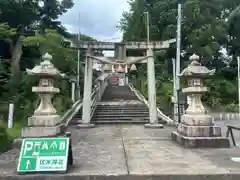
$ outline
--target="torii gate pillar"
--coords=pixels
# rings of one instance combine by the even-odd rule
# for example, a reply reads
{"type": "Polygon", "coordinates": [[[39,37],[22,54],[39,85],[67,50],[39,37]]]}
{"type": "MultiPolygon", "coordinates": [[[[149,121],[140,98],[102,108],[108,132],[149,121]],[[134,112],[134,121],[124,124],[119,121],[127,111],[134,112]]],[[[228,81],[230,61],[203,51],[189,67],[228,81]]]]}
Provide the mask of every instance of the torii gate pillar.
{"type": "Polygon", "coordinates": [[[79,128],[90,128],[94,127],[94,124],[90,124],[91,116],[91,105],[92,99],[91,101],[92,85],[93,67],[93,59],[90,57],[89,56],[91,55],[91,51],[90,47],[87,51],[85,62],[84,82],[84,89],[83,106],[82,122],[83,123],[78,125],[79,128]]]}
{"type": "Polygon", "coordinates": [[[156,94],[155,77],[155,69],[153,53],[153,49],[148,48],[147,53],[148,61],[147,59],[147,64],[148,82],[148,95],[149,109],[149,113],[150,119],[149,124],[145,124],[145,127],[148,128],[163,128],[163,125],[158,123],[157,109],[156,104],[156,94]]]}

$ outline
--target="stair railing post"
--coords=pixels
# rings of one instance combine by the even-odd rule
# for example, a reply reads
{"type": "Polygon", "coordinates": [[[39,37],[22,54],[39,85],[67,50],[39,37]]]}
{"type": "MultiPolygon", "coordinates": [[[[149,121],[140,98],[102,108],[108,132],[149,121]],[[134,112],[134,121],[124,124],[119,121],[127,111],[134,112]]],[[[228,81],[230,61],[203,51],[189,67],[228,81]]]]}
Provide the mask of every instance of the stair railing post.
{"type": "Polygon", "coordinates": [[[153,49],[148,48],[147,53],[147,57],[148,57],[147,61],[147,65],[148,81],[148,93],[149,111],[150,120],[149,124],[146,124],[145,127],[148,128],[162,128],[163,126],[163,125],[158,123],[157,109],[156,104],[156,95],[155,78],[155,69],[153,53],[153,49]]]}
{"type": "Polygon", "coordinates": [[[92,89],[92,85],[93,67],[93,62],[92,58],[88,57],[91,55],[91,49],[88,49],[86,56],[85,62],[85,66],[84,83],[84,89],[83,106],[82,123],[83,124],[79,124],[78,127],[83,127],[83,128],[88,127],[92,127],[95,125],[91,124],[90,125],[91,117],[91,105],[92,101],[91,99],[92,89]]]}
{"type": "Polygon", "coordinates": [[[98,96],[97,101],[100,101],[101,97],[102,81],[103,80],[99,80],[98,83],[98,96]]]}

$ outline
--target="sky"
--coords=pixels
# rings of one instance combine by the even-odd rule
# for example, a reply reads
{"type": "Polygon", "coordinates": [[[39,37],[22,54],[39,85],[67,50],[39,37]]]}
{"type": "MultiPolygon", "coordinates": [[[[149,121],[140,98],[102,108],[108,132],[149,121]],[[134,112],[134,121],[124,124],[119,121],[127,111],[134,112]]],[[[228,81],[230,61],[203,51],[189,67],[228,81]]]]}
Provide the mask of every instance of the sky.
{"type": "Polygon", "coordinates": [[[80,32],[83,34],[94,37],[98,40],[105,41],[121,41],[121,33],[117,30],[116,26],[117,26],[120,19],[123,11],[127,11],[129,7],[128,6],[127,0],[74,0],[75,6],[62,16],[60,18],[63,24],[71,33],[75,33],[79,32],[79,26],[80,28],[80,32]]]}
{"type": "MultiPolygon", "coordinates": [[[[69,32],[74,33],[78,33],[79,31],[83,34],[90,36],[98,40],[103,41],[121,41],[121,32],[118,31],[116,27],[117,26],[122,15],[123,11],[128,11],[129,7],[127,1],[129,0],[74,0],[75,6],[62,16],[61,15],[60,19],[63,25],[67,28],[69,32]]],[[[113,52],[105,51],[105,56],[113,56],[113,52]]],[[[222,48],[223,54],[226,54],[226,50],[222,48]]]]}

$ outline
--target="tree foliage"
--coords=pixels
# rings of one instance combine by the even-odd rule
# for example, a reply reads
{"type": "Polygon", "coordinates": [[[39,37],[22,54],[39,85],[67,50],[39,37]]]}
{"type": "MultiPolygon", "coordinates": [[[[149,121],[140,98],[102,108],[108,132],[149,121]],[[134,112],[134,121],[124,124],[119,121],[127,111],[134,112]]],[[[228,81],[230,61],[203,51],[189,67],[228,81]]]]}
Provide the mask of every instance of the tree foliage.
{"type": "MultiPolygon", "coordinates": [[[[68,33],[66,30],[58,20],[58,18],[74,5],[72,0],[17,0],[0,0],[0,88],[0,127],[1,131],[0,135],[0,139],[3,149],[0,148],[0,152],[4,151],[13,137],[16,137],[20,135],[21,129],[27,123],[27,119],[32,116],[35,109],[38,105],[39,101],[36,93],[32,93],[32,87],[38,85],[38,78],[29,76],[25,73],[26,68],[31,69],[42,61],[41,56],[47,52],[53,56],[52,64],[63,73],[67,74],[67,78],[57,80],[56,85],[60,90],[60,93],[55,96],[53,100],[54,106],[61,115],[69,108],[72,103],[70,96],[71,88],[68,77],[76,76],[77,72],[77,51],[69,48],[69,44],[64,41],[64,38],[74,38],[76,35],[68,33]],[[7,122],[8,105],[10,102],[15,104],[14,117],[14,126],[13,130],[5,129],[7,122]]],[[[81,35],[81,39],[86,40],[94,40],[86,35],[81,35]]],[[[83,69],[82,65],[80,74],[83,78],[83,69]]],[[[84,54],[82,52],[81,56],[83,61],[84,54]]],[[[82,79],[80,86],[83,87],[82,79]]]]}
{"type": "Polygon", "coordinates": [[[17,76],[20,71],[20,60],[23,53],[23,46],[22,42],[25,37],[33,34],[37,28],[43,35],[46,28],[53,28],[58,30],[63,33],[64,29],[61,24],[57,19],[64,13],[74,5],[73,0],[65,0],[61,1],[55,0],[23,0],[19,1],[13,0],[0,0],[0,23],[6,23],[6,21],[11,28],[15,28],[17,33],[10,39],[9,43],[11,47],[11,74],[17,76]]]}
{"type": "MultiPolygon", "coordinates": [[[[189,56],[196,52],[201,58],[201,63],[211,69],[215,68],[217,72],[213,80],[206,82],[211,88],[211,92],[205,96],[205,102],[211,107],[216,109],[229,110],[228,106],[232,106],[237,104],[237,75],[236,58],[239,54],[240,44],[239,26],[240,18],[240,2],[236,0],[184,0],[182,3],[182,28],[181,55],[181,70],[189,64],[189,56]],[[224,49],[228,53],[223,53],[224,49]]],[[[146,23],[144,12],[148,11],[150,18],[150,40],[157,41],[171,39],[176,37],[177,23],[177,16],[178,0],[129,0],[130,10],[123,13],[118,27],[123,33],[123,40],[146,40],[146,23]]],[[[165,104],[169,104],[170,98],[166,98],[167,95],[163,95],[161,91],[166,91],[165,87],[169,87],[168,92],[172,92],[172,86],[166,84],[171,84],[172,74],[172,58],[175,58],[176,52],[176,46],[174,43],[165,53],[160,56],[156,57],[156,79],[160,85],[157,89],[157,94],[162,94],[167,101],[158,101],[159,105],[163,107],[165,104]]],[[[146,81],[146,77],[142,77],[146,81]]],[[[233,107],[231,110],[237,109],[233,107]]],[[[143,73],[139,71],[139,74],[143,73]]]]}
{"type": "Polygon", "coordinates": [[[6,23],[1,23],[0,26],[0,40],[5,40],[15,35],[16,33],[15,29],[10,28],[10,26],[6,23]]]}

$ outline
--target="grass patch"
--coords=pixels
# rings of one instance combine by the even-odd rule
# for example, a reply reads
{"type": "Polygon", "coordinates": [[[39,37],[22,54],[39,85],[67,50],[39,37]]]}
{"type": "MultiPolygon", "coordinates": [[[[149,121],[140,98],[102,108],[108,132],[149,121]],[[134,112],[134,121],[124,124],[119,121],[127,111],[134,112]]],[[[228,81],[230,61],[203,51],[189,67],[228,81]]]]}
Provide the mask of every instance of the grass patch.
{"type": "Polygon", "coordinates": [[[10,149],[12,144],[12,141],[16,138],[20,137],[21,133],[21,130],[23,126],[22,123],[15,123],[13,127],[8,129],[7,123],[2,121],[0,121],[0,140],[1,144],[0,149],[0,153],[3,152],[4,152],[10,149]]]}
{"type": "Polygon", "coordinates": [[[7,127],[7,133],[10,138],[13,139],[17,138],[21,136],[21,131],[23,126],[21,125],[23,124],[18,123],[20,124],[15,123],[17,124],[14,124],[13,128],[9,128],[9,130],[7,127]]]}

